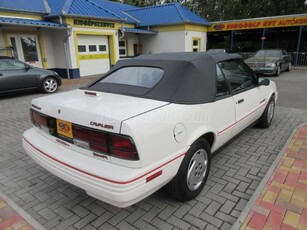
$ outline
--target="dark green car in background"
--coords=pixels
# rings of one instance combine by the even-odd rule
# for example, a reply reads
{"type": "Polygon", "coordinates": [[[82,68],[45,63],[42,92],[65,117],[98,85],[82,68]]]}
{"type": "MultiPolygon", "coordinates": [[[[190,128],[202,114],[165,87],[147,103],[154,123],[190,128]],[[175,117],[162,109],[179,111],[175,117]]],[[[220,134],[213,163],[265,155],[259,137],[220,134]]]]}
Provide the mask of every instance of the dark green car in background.
{"type": "Polygon", "coordinates": [[[0,56],[0,95],[4,95],[24,91],[35,91],[40,90],[46,93],[52,93],[56,92],[61,84],[61,79],[59,75],[55,72],[50,70],[46,70],[41,68],[34,67],[26,63],[20,61],[11,57],[4,56],[0,56]]]}
{"type": "Polygon", "coordinates": [[[262,49],[257,52],[254,57],[249,58],[245,60],[245,61],[253,71],[257,74],[263,74],[279,76],[282,71],[290,71],[292,66],[291,61],[291,56],[287,54],[288,53],[284,50],[280,49],[262,49]]]}

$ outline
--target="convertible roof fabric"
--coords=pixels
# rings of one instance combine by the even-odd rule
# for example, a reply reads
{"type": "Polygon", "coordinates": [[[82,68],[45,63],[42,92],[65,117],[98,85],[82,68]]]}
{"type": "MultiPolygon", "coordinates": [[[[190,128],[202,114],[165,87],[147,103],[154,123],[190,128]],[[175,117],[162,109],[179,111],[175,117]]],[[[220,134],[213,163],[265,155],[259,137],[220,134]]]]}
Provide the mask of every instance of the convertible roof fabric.
{"type": "Polygon", "coordinates": [[[131,66],[144,66],[160,68],[164,70],[164,74],[162,78],[154,87],[149,89],[135,86],[104,83],[99,82],[102,78],[86,88],[103,92],[114,93],[164,101],[182,104],[197,104],[211,102],[215,101],[216,89],[216,64],[222,61],[234,59],[241,59],[240,55],[221,52],[205,52],[191,53],[183,52],[181,53],[169,53],[146,55],[142,55],[135,58],[119,61],[103,78],[108,76],[111,73],[121,68],[131,66]]]}

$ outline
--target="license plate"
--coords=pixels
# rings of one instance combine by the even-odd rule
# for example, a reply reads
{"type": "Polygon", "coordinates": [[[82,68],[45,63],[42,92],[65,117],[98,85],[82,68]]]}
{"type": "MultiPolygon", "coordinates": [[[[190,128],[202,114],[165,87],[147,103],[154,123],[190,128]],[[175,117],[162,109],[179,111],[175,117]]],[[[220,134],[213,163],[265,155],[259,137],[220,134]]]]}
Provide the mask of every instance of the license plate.
{"type": "Polygon", "coordinates": [[[73,138],[72,129],[72,124],[69,122],[57,119],[56,121],[57,125],[57,133],[65,137],[71,138],[71,139],[73,138]]]}

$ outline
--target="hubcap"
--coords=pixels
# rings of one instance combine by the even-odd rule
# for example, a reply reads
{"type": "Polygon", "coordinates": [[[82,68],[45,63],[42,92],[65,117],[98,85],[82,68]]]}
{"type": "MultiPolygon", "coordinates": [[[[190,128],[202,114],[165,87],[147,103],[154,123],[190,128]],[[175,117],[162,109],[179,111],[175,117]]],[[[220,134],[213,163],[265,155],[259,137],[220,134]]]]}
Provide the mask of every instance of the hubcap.
{"type": "Polygon", "coordinates": [[[187,178],[187,182],[188,188],[192,191],[194,191],[198,189],[201,185],[205,177],[207,170],[208,160],[208,156],[206,150],[202,149],[198,149],[200,150],[196,151],[190,161],[188,169],[187,178]]]}
{"type": "Polygon", "coordinates": [[[55,91],[56,91],[57,87],[57,82],[53,79],[48,79],[46,80],[45,80],[44,84],[44,88],[47,92],[51,93],[55,91]]]}
{"type": "Polygon", "coordinates": [[[289,62],[289,70],[291,70],[292,66],[291,62],[290,64],[289,62]]]}
{"type": "Polygon", "coordinates": [[[274,113],[274,103],[275,102],[271,101],[268,108],[267,117],[267,122],[270,123],[273,117],[274,113]]]}

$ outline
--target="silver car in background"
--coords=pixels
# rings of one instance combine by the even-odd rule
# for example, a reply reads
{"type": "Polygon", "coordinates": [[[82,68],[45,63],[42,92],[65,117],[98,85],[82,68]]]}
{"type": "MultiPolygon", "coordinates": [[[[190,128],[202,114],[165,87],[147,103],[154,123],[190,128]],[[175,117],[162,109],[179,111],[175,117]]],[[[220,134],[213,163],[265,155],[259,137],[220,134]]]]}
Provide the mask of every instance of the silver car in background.
{"type": "Polygon", "coordinates": [[[245,61],[253,71],[257,74],[265,74],[279,76],[282,71],[290,71],[292,66],[291,63],[291,59],[290,55],[288,55],[286,51],[281,49],[262,49],[257,52],[254,57],[249,58],[245,60],[245,61]]]}

